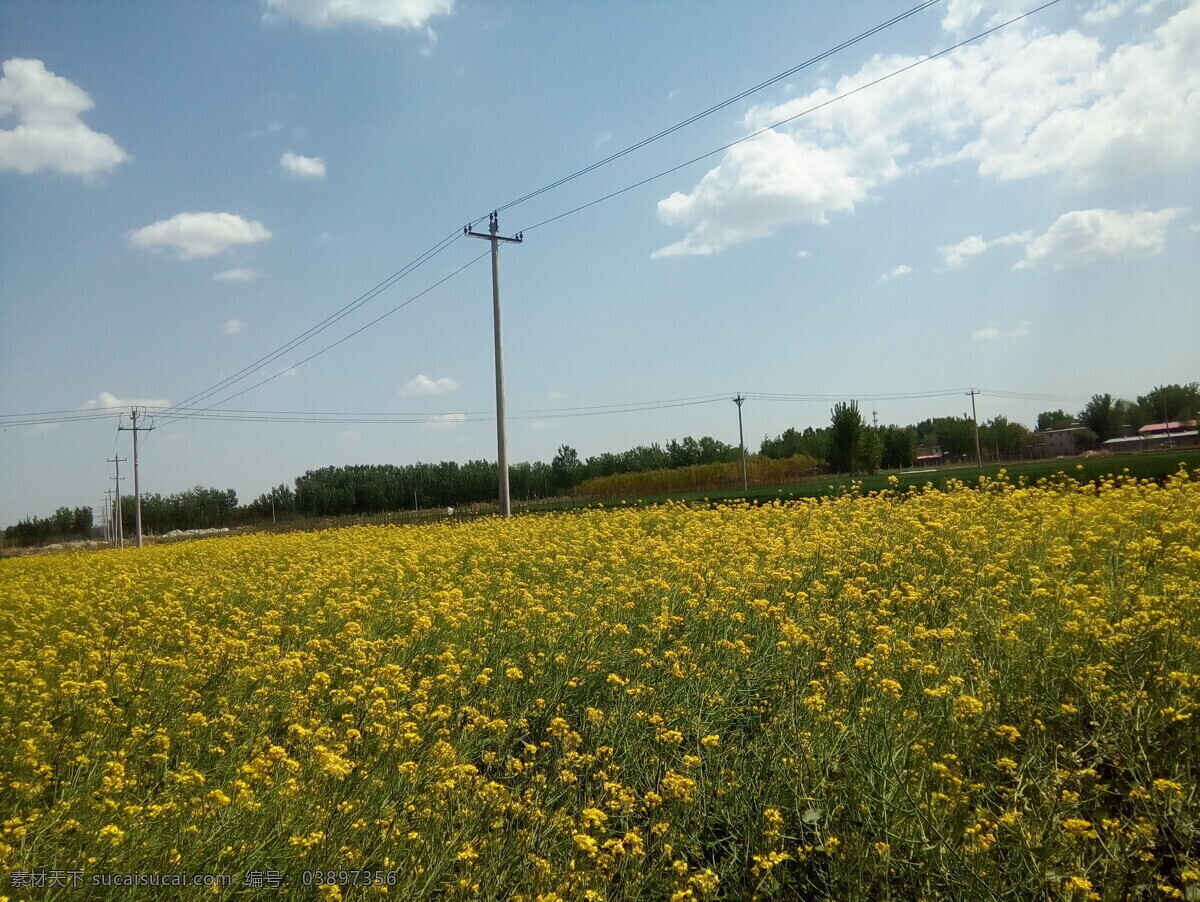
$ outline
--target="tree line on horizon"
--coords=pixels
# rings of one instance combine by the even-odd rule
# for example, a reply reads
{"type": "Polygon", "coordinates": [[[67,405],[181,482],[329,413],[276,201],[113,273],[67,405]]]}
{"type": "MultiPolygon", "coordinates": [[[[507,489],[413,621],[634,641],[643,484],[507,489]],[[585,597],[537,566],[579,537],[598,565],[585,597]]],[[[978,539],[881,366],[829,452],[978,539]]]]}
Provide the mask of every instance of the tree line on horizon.
{"type": "MultiPolygon", "coordinates": [[[[228,527],[292,517],[327,517],[462,506],[495,501],[499,490],[495,461],[474,460],[461,464],[456,462],[328,466],[296,476],[293,487],[283,483],[242,506],[234,490],[197,487],[172,495],[142,494],[143,532],[159,535],[174,530],[228,527]]],[[[956,460],[975,457],[975,425],[970,417],[935,417],[908,426],[867,424],[855,401],[835,403],[827,427],[788,428],[775,437],[765,435],[755,457],[779,461],[802,455],[816,460],[826,472],[859,474],[914,466],[920,451],[936,448],[956,460]]],[[[1060,409],[1039,413],[1034,431],[999,414],[979,425],[979,446],[985,462],[1019,459],[1038,431],[1076,428],[1085,442],[1100,443],[1156,422],[1194,420],[1200,410],[1200,382],[1160,386],[1132,401],[1097,393],[1075,416],[1060,409]]],[[[513,499],[534,500],[571,494],[589,480],[652,471],[672,471],[740,461],[740,449],[709,436],[636,446],[620,453],[604,452],[581,460],[576,450],[564,443],[550,462],[520,462],[510,466],[510,492],[513,499]]],[[[27,545],[96,535],[92,508],[63,508],[48,518],[29,517],[3,530],[7,544],[27,545]]],[[[121,498],[125,535],[133,533],[134,498],[121,498]]]]}

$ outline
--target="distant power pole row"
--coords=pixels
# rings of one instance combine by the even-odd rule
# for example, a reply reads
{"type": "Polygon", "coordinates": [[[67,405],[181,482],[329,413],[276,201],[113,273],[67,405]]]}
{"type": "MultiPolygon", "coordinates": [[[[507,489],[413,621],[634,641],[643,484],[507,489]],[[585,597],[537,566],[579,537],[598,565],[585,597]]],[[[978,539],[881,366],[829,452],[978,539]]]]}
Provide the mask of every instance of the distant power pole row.
{"type": "MultiPolygon", "coordinates": [[[[120,473],[120,464],[128,460],[114,456],[106,460],[114,465],[116,471],[109,478],[114,480],[115,488],[106,490],[104,504],[104,527],[106,540],[117,547],[124,548],[124,528],[122,510],[121,480],[125,478],[120,473]]],[[[134,495],[135,527],[137,547],[142,547],[143,539],[141,512],[138,457],[138,433],[151,431],[154,427],[139,424],[139,419],[146,414],[133,406],[130,413],[132,426],[128,427],[118,425],[118,431],[129,431],[133,432],[134,495]]]]}
{"type": "Polygon", "coordinates": [[[131,431],[133,436],[134,488],[135,510],[135,523],[137,547],[141,549],[143,542],[140,495],[138,457],[138,431],[149,432],[155,427],[139,426],[138,422],[139,412],[135,406],[131,411],[131,427],[118,426],[118,431],[131,431]]]}
{"type": "Polygon", "coordinates": [[[126,462],[126,458],[113,457],[107,460],[115,465],[115,475],[111,478],[115,480],[115,492],[113,526],[115,538],[114,544],[122,549],[124,545],[123,528],[121,512],[121,501],[120,482],[124,477],[120,476],[119,468],[120,462],[126,462]]]}

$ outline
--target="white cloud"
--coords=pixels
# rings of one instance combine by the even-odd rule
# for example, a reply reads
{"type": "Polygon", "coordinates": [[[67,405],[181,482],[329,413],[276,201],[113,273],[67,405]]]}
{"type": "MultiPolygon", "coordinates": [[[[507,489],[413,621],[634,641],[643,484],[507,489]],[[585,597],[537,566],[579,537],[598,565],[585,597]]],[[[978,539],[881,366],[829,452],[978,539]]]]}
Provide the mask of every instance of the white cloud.
{"type": "Polygon", "coordinates": [[[40,423],[32,426],[25,430],[23,434],[28,437],[34,437],[51,433],[58,431],[60,428],[60,423],[40,423]]]}
{"type": "MultiPolygon", "coordinates": [[[[746,130],[770,129],[729,149],[689,192],[677,192],[657,203],[661,222],[685,230],[684,238],[657,251],[655,256],[714,253],[740,242],[765,237],[790,224],[826,224],[831,214],[849,213],[904,173],[968,163],[980,178],[998,181],[1049,178],[1066,190],[1085,189],[1133,176],[1146,177],[1200,162],[1200,66],[1194,65],[1200,38],[1200,3],[1192,3],[1131,42],[1110,50],[1097,38],[1072,29],[1053,35],[1023,22],[809,114],[804,112],[919,60],[915,56],[873,57],[859,70],[784,103],[752,107],[745,115],[746,130]]],[[[1006,19],[1027,2],[955,0],[948,5],[944,26],[951,31],[1006,19]]]]}
{"type": "Polygon", "coordinates": [[[1022,321],[1018,328],[1005,332],[995,327],[982,328],[972,333],[972,339],[976,341],[987,342],[995,341],[1001,338],[1024,338],[1030,335],[1029,325],[1028,321],[1022,321]]]}
{"type": "Polygon", "coordinates": [[[439,430],[453,429],[465,422],[466,420],[465,414],[457,413],[452,413],[435,416],[429,419],[422,424],[422,429],[439,430]]]}
{"type": "Polygon", "coordinates": [[[968,258],[981,254],[992,247],[1027,243],[1031,238],[1033,233],[1028,232],[1012,233],[990,241],[986,241],[979,235],[969,236],[956,244],[938,247],[936,253],[941,257],[944,270],[960,268],[968,258]]]}
{"type": "Polygon", "coordinates": [[[107,392],[101,392],[97,397],[86,402],[77,409],[82,410],[113,408],[150,407],[170,407],[170,402],[165,399],[137,399],[119,398],[107,392]]]}
{"type": "Polygon", "coordinates": [[[345,443],[355,443],[361,440],[361,434],[354,430],[348,430],[341,432],[338,436],[338,440],[345,443]]]}
{"type": "Polygon", "coordinates": [[[226,334],[233,335],[238,334],[242,331],[243,325],[242,321],[235,319],[229,319],[225,325],[225,330],[226,334]]]}
{"type": "Polygon", "coordinates": [[[1028,4],[1025,0],[954,0],[949,0],[942,24],[944,30],[957,34],[976,28],[988,28],[1002,23],[1025,11],[1028,4]]]}
{"type": "Polygon", "coordinates": [[[1184,211],[1179,208],[1169,208],[1160,211],[1125,214],[1105,209],[1080,210],[1062,214],[1044,234],[1032,239],[1026,246],[1026,255],[1014,268],[1022,269],[1049,263],[1056,268],[1093,261],[1105,257],[1153,256],[1161,253],[1167,239],[1167,226],[1184,211]]]}
{"type": "Polygon", "coordinates": [[[0,120],[15,114],[18,123],[12,129],[0,129],[0,170],[13,169],[24,174],[47,170],[88,178],[110,169],[129,159],[128,155],[109,135],[94,131],[81,121],[80,115],[95,106],[86,92],[67,79],[48,71],[41,60],[13,58],[3,62],[3,75],[0,79],[0,120]]]}
{"type": "Polygon", "coordinates": [[[163,440],[167,442],[174,443],[182,442],[186,440],[187,432],[176,430],[178,431],[169,432],[164,435],[163,440]]]}
{"type": "Polygon", "coordinates": [[[264,19],[283,18],[292,19],[313,28],[321,29],[343,25],[362,25],[383,28],[421,29],[433,16],[450,14],[453,10],[453,0],[265,0],[267,10],[264,19]]]}
{"type": "Polygon", "coordinates": [[[261,274],[252,268],[244,267],[238,267],[216,273],[213,278],[217,281],[224,281],[247,282],[256,280],[261,278],[261,274]]]}
{"type": "Polygon", "coordinates": [[[567,394],[559,390],[550,390],[547,395],[547,399],[552,402],[565,400],[567,398],[567,394]]]}
{"type": "Polygon", "coordinates": [[[829,149],[782,132],[770,131],[730,149],[722,162],[703,177],[691,194],[677,192],[657,203],[658,218],[667,225],[689,229],[684,239],[652,253],[655,258],[694,254],[711,254],[742,242],[771,235],[784,225],[797,223],[826,224],[830,213],[853,211],[856,204],[866,199],[871,188],[898,172],[888,159],[880,159],[878,143],[872,141],[858,147],[842,146],[829,149]]]}
{"type": "Polygon", "coordinates": [[[1135,0],[1101,0],[1101,2],[1096,2],[1082,15],[1082,21],[1090,25],[1103,25],[1125,14],[1134,4],[1135,0]]]}
{"type": "Polygon", "coordinates": [[[912,272],[911,267],[906,264],[900,264],[889,271],[881,275],[877,280],[877,284],[881,284],[912,272]]]}
{"type": "Polygon", "coordinates": [[[1146,15],[1153,12],[1167,0],[1148,0],[1139,4],[1136,0],[1096,0],[1089,9],[1082,14],[1082,21],[1092,26],[1102,26],[1122,16],[1133,9],[1139,14],[1146,15]]]}
{"type": "Polygon", "coordinates": [[[167,246],[176,248],[178,258],[182,261],[216,255],[236,245],[260,242],[271,238],[272,234],[261,222],[247,221],[236,214],[223,213],[181,213],[129,233],[128,237],[131,244],[140,248],[167,246]]]}
{"type": "Polygon", "coordinates": [[[972,235],[953,245],[940,246],[937,250],[937,254],[941,257],[945,268],[950,269],[961,267],[967,258],[983,253],[987,249],[988,245],[980,235],[972,235]]]}
{"type": "Polygon", "coordinates": [[[530,421],[530,429],[533,431],[543,431],[557,429],[559,424],[538,419],[530,421]]]}
{"type": "Polygon", "coordinates": [[[797,252],[797,257],[802,259],[810,256],[810,252],[806,249],[802,249],[797,252]]]}
{"type": "Polygon", "coordinates": [[[298,376],[298,371],[296,367],[289,366],[273,371],[266,368],[259,369],[259,374],[263,379],[286,378],[292,378],[298,376]]]}
{"type": "Polygon", "coordinates": [[[448,393],[459,389],[457,381],[449,377],[443,377],[436,379],[431,379],[423,374],[419,374],[408,382],[399,392],[400,397],[412,397],[426,395],[435,395],[448,393]]]}
{"type": "Polygon", "coordinates": [[[301,179],[325,178],[326,172],[324,157],[305,157],[289,151],[283,154],[280,160],[280,166],[286,173],[301,179]]]}

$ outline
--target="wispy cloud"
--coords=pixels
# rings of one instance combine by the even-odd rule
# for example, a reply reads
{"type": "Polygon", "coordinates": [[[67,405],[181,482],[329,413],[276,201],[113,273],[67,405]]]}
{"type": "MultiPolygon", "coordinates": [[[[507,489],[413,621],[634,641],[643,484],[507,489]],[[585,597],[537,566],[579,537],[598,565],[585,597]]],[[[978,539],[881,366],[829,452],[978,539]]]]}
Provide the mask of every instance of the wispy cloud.
{"type": "Polygon", "coordinates": [[[1028,337],[1030,333],[1028,321],[1021,321],[1018,327],[1006,332],[994,327],[988,327],[977,330],[972,333],[972,340],[980,342],[990,342],[1005,338],[1015,339],[1028,337]]]}
{"type": "Polygon", "coordinates": [[[323,157],[305,157],[289,151],[283,154],[280,160],[280,167],[285,173],[300,179],[323,179],[326,175],[326,165],[323,157]]]}
{"type": "Polygon", "coordinates": [[[241,320],[237,319],[229,319],[225,325],[225,333],[231,335],[239,334],[243,328],[243,324],[241,320]]]}
{"type": "Polygon", "coordinates": [[[1023,244],[1032,239],[1032,232],[1024,232],[1005,235],[987,242],[979,235],[972,235],[955,244],[938,247],[936,253],[941,259],[943,271],[962,267],[969,258],[977,256],[994,247],[1023,244]]]}
{"type": "Polygon", "coordinates": [[[877,284],[882,284],[892,280],[911,273],[913,268],[906,264],[901,264],[882,274],[877,280],[877,284]]]}
{"type": "Polygon", "coordinates": [[[108,392],[100,392],[96,397],[79,406],[78,410],[86,410],[110,408],[153,407],[170,407],[170,402],[166,399],[134,398],[120,398],[108,392]]]}
{"type": "Polygon", "coordinates": [[[347,25],[359,25],[378,28],[422,29],[431,18],[438,15],[449,15],[453,10],[453,0],[265,0],[267,11],[263,18],[269,20],[279,18],[291,19],[312,28],[323,29],[347,25]]]}
{"type": "Polygon", "coordinates": [[[457,413],[449,413],[435,416],[425,421],[421,427],[422,429],[437,430],[444,430],[453,429],[461,425],[466,422],[465,414],[457,413]]]}
{"type": "Polygon", "coordinates": [[[459,388],[459,383],[451,377],[444,377],[432,379],[420,373],[403,386],[398,393],[400,397],[414,397],[428,395],[437,395],[452,392],[459,388]]]}
{"type": "Polygon", "coordinates": [[[261,274],[253,268],[243,267],[238,267],[216,273],[213,277],[215,281],[248,282],[256,280],[260,278],[261,274]]]}

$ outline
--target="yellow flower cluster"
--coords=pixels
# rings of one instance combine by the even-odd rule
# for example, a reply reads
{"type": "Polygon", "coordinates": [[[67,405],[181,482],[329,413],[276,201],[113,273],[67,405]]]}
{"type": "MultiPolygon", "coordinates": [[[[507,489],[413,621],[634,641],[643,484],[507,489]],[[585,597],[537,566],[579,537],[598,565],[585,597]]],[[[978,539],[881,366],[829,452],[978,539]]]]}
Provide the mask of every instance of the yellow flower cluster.
{"type": "MultiPolygon", "coordinates": [[[[1183,472],[1161,485],[1114,477],[1098,485],[982,483],[975,486],[780,504],[607,510],[467,523],[209,539],[170,547],[0,560],[0,871],[284,873],[290,899],[317,895],[299,883],[301,873],[388,873],[389,881],[326,887],[326,898],[474,899],[961,898],[1097,898],[1104,887],[1142,887],[1166,899],[1196,892],[1200,827],[1200,481],[1183,472]]],[[[280,899],[279,890],[238,885],[215,895],[280,899]]],[[[151,899],[187,899],[193,890],[158,887],[151,899]]]]}

